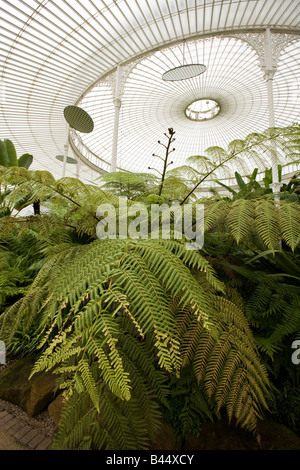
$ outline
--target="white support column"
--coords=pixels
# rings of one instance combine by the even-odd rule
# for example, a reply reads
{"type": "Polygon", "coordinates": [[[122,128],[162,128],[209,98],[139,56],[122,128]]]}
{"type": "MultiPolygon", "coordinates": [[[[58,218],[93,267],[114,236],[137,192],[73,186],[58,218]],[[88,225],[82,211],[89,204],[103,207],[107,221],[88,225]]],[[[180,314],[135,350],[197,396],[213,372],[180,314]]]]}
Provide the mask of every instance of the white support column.
{"type": "Polygon", "coordinates": [[[64,178],[66,174],[66,167],[68,152],[68,144],[65,144],[64,147],[64,153],[63,166],[62,177],[64,178]]]}
{"type": "Polygon", "coordinates": [[[119,131],[120,111],[122,103],[121,98],[121,89],[122,69],[120,65],[118,65],[116,72],[115,84],[114,95],[114,124],[113,133],[112,152],[112,156],[110,170],[111,172],[115,172],[117,169],[117,161],[118,145],[119,131]]]}
{"type": "Polygon", "coordinates": [[[81,161],[78,155],[76,155],[76,161],[77,159],[76,168],[76,178],[79,179],[80,172],[81,162],[81,161]]]}
{"type": "MultiPolygon", "coordinates": [[[[266,82],[267,87],[268,101],[269,127],[275,127],[274,97],[273,96],[273,78],[275,74],[276,70],[276,65],[274,64],[273,55],[272,36],[269,28],[266,28],[264,36],[264,78],[266,82]]],[[[280,193],[281,183],[279,182],[278,167],[278,162],[274,156],[272,159],[272,177],[273,181],[271,186],[274,194],[280,193]]],[[[276,147],[274,144],[274,152],[276,152],[276,147]]]]}

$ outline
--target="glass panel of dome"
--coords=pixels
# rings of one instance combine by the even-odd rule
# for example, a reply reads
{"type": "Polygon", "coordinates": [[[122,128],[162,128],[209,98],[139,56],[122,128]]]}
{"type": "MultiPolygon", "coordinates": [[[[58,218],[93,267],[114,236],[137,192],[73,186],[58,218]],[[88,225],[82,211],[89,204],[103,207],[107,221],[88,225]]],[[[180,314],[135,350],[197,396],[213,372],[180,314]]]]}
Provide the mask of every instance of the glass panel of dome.
{"type": "MultiPolygon", "coordinates": [[[[54,153],[48,145],[51,140],[53,148],[62,147],[66,137],[64,132],[57,132],[61,125],[61,109],[68,104],[74,104],[87,88],[113,69],[120,62],[126,62],[137,56],[142,56],[163,45],[165,41],[175,43],[198,31],[198,36],[194,40],[200,39],[199,35],[205,34],[210,37],[195,50],[188,50],[187,61],[199,63],[209,63],[209,73],[173,89],[174,84],[163,89],[159,88],[152,75],[156,76],[164,63],[170,68],[182,64],[180,52],[173,48],[156,56],[157,60],[135,72],[123,98],[119,146],[120,156],[127,151],[127,143],[134,148],[135,132],[127,138],[127,133],[135,129],[135,124],[138,119],[141,130],[144,124],[158,134],[170,119],[181,128],[180,114],[188,122],[184,114],[185,107],[199,96],[199,89],[202,97],[212,97],[221,105],[222,111],[217,118],[199,124],[207,127],[205,136],[192,136],[188,129],[177,134],[185,144],[188,152],[195,152],[202,142],[204,146],[219,140],[221,134],[228,138],[232,135],[225,127],[225,115],[235,127],[240,120],[241,105],[249,117],[249,122],[243,125],[244,133],[253,126],[252,114],[254,107],[262,123],[266,123],[267,107],[266,85],[262,78],[256,54],[243,42],[228,40],[217,41],[211,38],[214,33],[230,34],[237,30],[263,29],[270,20],[275,31],[292,27],[296,30],[299,24],[299,2],[292,0],[283,2],[275,0],[240,1],[186,0],[168,1],[146,0],[142,3],[135,0],[97,1],[93,0],[50,0],[46,2],[9,0],[3,2],[2,22],[6,23],[7,32],[3,41],[5,59],[2,76],[8,80],[9,100],[5,109],[5,119],[1,119],[1,132],[4,136],[8,132],[19,140],[17,134],[22,135],[22,145],[26,147],[26,142],[36,147],[41,163],[48,167],[48,156],[54,153]],[[34,112],[39,118],[48,109],[47,128],[41,133],[35,119],[30,119],[34,112]],[[244,85],[244,95],[237,92],[236,69],[240,80],[244,85]],[[238,97],[234,108],[232,97],[235,93],[238,97]],[[213,122],[219,122],[221,127],[217,129],[213,122]],[[150,116],[147,111],[157,106],[150,116]],[[26,78],[22,77],[22,71],[26,70],[26,78]],[[31,114],[26,113],[26,102],[31,114]],[[234,74],[227,73],[230,66],[234,74]],[[13,120],[17,112],[18,121],[13,120]],[[190,96],[189,102],[182,102],[190,96]],[[155,106],[157,96],[160,100],[155,106]],[[22,109],[17,108],[22,102],[22,109]],[[43,144],[47,141],[47,149],[43,144]],[[193,138],[193,144],[188,144],[193,138]]],[[[281,58],[273,81],[276,106],[276,118],[279,123],[289,122],[299,116],[299,104],[296,87],[289,86],[298,80],[296,69],[299,63],[299,45],[293,48],[281,58]]],[[[128,159],[137,159],[143,145],[138,136],[137,148],[128,159]]],[[[153,145],[150,140],[143,143],[145,147],[153,145]]],[[[107,120],[112,124],[113,109],[107,120]]],[[[106,141],[108,159],[110,144],[106,141]]]]}

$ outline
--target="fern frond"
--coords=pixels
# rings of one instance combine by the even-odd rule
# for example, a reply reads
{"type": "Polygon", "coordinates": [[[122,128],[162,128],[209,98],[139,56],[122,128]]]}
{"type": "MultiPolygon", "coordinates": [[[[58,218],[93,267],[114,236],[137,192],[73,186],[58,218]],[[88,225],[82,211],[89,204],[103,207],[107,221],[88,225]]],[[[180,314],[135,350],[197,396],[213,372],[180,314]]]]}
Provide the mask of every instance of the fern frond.
{"type": "Polygon", "coordinates": [[[193,362],[193,368],[199,386],[203,385],[210,403],[214,405],[217,412],[225,405],[230,419],[234,416],[239,424],[249,430],[254,430],[262,409],[267,406],[265,397],[268,393],[269,387],[267,372],[261,362],[250,327],[243,313],[235,304],[220,296],[215,296],[211,306],[215,313],[216,328],[219,332],[218,337],[214,337],[200,325],[194,322],[190,323],[182,342],[184,365],[188,360],[193,362]],[[246,399],[249,407],[249,412],[246,416],[240,403],[246,399]]]}
{"type": "Polygon", "coordinates": [[[205,217],[204,221],[205,225],[205,231],[211,230],[213,228],[221,221],[225,221],[225,217],[230,207],[230,203],[229,202],[224,200],[220,200],[220,201],[213,202],[209,204],[205,210],[205,217]]]}
{"type": "Polygon", "coordinates": [[[262,201],[258,201],[256,205],[256,227],[257,233],[260,238],[266,247],[272,250],[277,250],[279,247],[280,234],[279,227],[279,217],[278,210],[274,202],[267,200],[262,201]]]}
{"type": "Polygon", "coordinates": [[[92,402],[98,412],[100,411],[99,408],[99,403],[100,399],[94,378],[92,373],[91,370],[89,362],[84,358],[83,358],[79,361],[78,365],[78,369],[81,374],[82,381],[84,385],[84,387],[88,392],[92,402]]]}
{"type": "Polygon", "coordinates": [[[254,206],[252,202],[244,199],[240,199],[233,202],[228,213],[226,218],[231,234],[238,244],[242,241],[246,240],[253,225],[254,219],[254,206]]]}
{"type": "Polygon", "coordinates": [[[299,205],[290,203],[281,203],[279,210],[279,223],[283,239],[293,252],[300,242],[300,209],[299,205]]]}

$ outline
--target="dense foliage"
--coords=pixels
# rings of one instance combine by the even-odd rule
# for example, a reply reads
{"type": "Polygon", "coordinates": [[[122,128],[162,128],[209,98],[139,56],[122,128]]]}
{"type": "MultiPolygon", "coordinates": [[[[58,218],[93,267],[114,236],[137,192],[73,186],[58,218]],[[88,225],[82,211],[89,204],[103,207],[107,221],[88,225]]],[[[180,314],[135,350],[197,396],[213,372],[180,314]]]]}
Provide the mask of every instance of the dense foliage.
{"type": "MultiPolygon", "coordinates": [[[[300,338],[300,212],[297,176],[284,185],[280,198],[275,200],[272,192],[256,184],[256,172],[250,176],[248,185],[236,174],[241,191],[223,196],[215,194],[210,198],[198,199],[194,188],[214,167],[206,161],[206,173],[190,166],[165,173],[163,190],[160,180],[145,174],[128,175],[121,173],[103,178],[104,186],[87,185],[76,179],[66,178],[56,181],[49,172],[33,171],[20,167],[1,167],[1,188],[5,187],[4,206],[8,208],[8,215],[0,219],[0,338],[4,340],[12,357],[38,354],[33,372],[55,369],[65,402],[55,441],[56,449],[145,449],[154,442],[163,420],[170,421],[181,438],[201,431],[201,423],[224,416],[257,435],[257,421],[267,414],[299,432],[300,403],[296,391],[300,384],[299,367],[291,362],[291,343],[300,338]],[[118,211],[119,195],[128,197],[128,206],[137,201],[147,204],[188,200],[194,204],[205,204],[204,245],[201,250],[186,250],[184,240],[98,239],[95,232],[98,223],[97,208],[101,203],[111,203],[118,211]],[[21,215],[18,210],[38,202],[41,206],[41,214],[21,215]],[[185,178],[188,172],[193,172],[193,178],[185,178]]],[[[299,128],[293,126],[289,141],[287,129],[276,140],[296,158],[299,128]]],[[[254,153],[254,135],[246,141],[234,141],[232,157],[243,151],[254,153]]],[[[256,142],[265,146],[270,133],[262,137],[255,135],[256,142]]],[[[220,167],[220,159],[215,160],[214,169],[220,167]]],[[[230,158],[227,151],[223,164],[230,158]]]]}

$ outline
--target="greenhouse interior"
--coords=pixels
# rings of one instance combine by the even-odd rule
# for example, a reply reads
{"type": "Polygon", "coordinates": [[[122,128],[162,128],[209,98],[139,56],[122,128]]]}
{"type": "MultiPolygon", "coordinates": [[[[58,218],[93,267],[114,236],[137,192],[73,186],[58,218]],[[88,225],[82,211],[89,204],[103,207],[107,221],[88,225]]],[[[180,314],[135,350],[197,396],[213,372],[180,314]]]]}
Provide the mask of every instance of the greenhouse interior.
{"type": "Polygon", "coordinates": [[[169,452],[168,460],[157,463],[191,463],[192,456],[207,450],[300,450],[300,49],[300,0],[1,0],[0,157],[0,450],[157,452],[169,452]]]}

